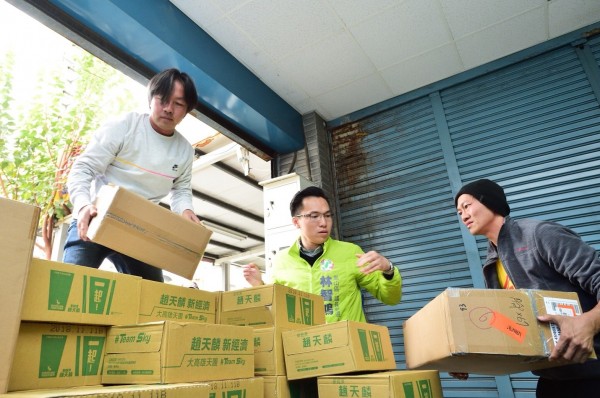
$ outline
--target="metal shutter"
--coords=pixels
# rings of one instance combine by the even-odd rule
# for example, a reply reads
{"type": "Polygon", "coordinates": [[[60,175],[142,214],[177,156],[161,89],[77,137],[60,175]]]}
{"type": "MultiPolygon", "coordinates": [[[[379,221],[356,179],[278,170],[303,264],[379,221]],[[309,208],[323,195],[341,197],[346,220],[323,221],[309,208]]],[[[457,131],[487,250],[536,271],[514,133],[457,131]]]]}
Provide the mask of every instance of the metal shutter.
{"type": "MultiPolygon", "coordinates": [[[[366,293],[364,306],[370,321],[389,326],[398,368],[404,368],[404,351],[401,323],[447,287],[471,287],[477,275],[471,274],[459,223],[455,211],[449,175],[458,175],[461,181],[453,181],[454,186],[487,176],[504,185],[515,218],[530,217],[557,221],[574,229],[590,244],[600,248],[600,110],[597,99],[574,48],[566,46],[383,112],[332,131],[332,144],[338,187],[341,238],[357,243],[365,250],[378,250],[399,266],[403,277],[403,300],[395,307],[384,306],[366,293]]],[[[457,381],[442,374],[442,383],[445,395],[456,397],[506,396],[531,397],[537,380],[529,372],[508,377],[473,376],[467,381],[457,381]]],[[[477,239],[477,248],[481,263],[487,247],[486,239],[477,239]]],[[[600,59],[600,40],[588,43],[598,63],[600,59]]]]}

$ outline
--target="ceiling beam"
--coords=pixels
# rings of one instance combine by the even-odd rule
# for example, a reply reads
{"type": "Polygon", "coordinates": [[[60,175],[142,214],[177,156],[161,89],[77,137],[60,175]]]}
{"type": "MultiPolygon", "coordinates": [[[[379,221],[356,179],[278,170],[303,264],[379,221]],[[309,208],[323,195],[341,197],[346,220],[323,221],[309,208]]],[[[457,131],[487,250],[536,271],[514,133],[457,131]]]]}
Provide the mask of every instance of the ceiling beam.
{"type": "Polygon", "coordinates": [[[98,56],[107,54],[147,78],[164,69],[175,67],[188,73],[196,83],[199,95],[197,110],[224,127],[249,145],[249,149],[273,158],[279,154],[291,153],[303,148],[305,143],[301,115],[195,23],[168,0],[27,0],[23,1],[9,0],[13,4],[22,9],[25,2],[41,11],[41,22],[47,25],[62,25],[69,34],[68,38],[98,56]],[[95,49],[101,49],[101,55],[94,53],[95,49]]]}

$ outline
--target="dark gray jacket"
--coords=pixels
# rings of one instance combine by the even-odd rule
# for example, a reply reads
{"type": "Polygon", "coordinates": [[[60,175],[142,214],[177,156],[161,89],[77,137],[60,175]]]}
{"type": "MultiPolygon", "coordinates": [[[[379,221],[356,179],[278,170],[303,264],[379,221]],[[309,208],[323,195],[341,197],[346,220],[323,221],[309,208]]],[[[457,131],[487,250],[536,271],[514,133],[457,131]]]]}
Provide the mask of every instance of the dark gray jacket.
{"type": "MultiPolygon", "coordinates": [[[[557,223],[528,219],[515,220],[507,216],[499,234],[497,247],[489,243],[487,256],[483,269],[484,279],[488,288],[500,288],[496,270],[496,261],[499,256],[515,288],[577,292],[584,313],[588,311],[600,302],[600,260],[595,249],[586,243],[573,231],[557,223]]],[[[554,379],[574,379],[600,377],[600,360],[592,360],[585,363],[535,371],[538,376],[554,379]]],[[[594,341],[596,353],[600,359],[600,334],[596,334],[594,341]]]]}

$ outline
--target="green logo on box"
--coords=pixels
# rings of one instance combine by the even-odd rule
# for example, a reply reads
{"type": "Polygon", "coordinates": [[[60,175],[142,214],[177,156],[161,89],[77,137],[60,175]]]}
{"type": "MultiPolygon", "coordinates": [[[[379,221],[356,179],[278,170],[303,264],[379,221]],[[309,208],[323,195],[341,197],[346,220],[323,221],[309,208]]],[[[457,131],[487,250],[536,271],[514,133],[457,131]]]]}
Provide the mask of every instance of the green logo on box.
{"type": "MultiPolygon", "coordinates": [[[[116,281],[111,279],[89,276],[83,276],[83,284],[82,311],[92,314],[110,314],[116,281]]],[[[67,311],[67,305],[75,274],[56,270],[51,270],[48,303],[48,310],[57,311],[67,311]]]]}
{"type": "Polygon", "coordinates": [[[45,378],[52,378],[57,377],[60,364],[66,343],[67,337],[66,335],[42,335],[41,344],[41,349],[39,365],[39,372],[38,376],[40,379],[45,378]]]}
{"type": "Polygon", "coordinates": [[[83,311],[92,314],[110,314],[113,295],[115,288],[115,280],[104,278],[89,276],[84,276],[83,307],[83,311]]]}
{"type": "MultiPolygon", "coordinates": [[[[82,366],[81,369],[81,373],[83,376],[94,375],[98,375],[99,369],[103,354],[103,350],[105,341],[105,337],[101,336],[83,336],[83,345],[81,345],[81,336],[78,336],[77,341],[77,362],[81,361],[82,366]],[[81,348],[81,355],[80,355],[80,346],[81,348]]],[[[76,375],[78,375],[79,369],[78,365],[76,368],[76,375]]]]}
{"type": "Polygon", "coordinates": [[[73,280],[74,274],[72,273],[55,270],[50,270],[50,281],[48,303],[48,310],[57,311],[65,311],[73,280]]]}
{"type": "Polygon", "coordinates": [[[381,337],[380,332],[376,331],[369,331],[362,329],[358,329],[359,341],[360,341],[363,354],[363,357],[366,362],[373,361],[384,361],[383,348],[381,342],[381,337]],[[373,352],[371,353],[370,347],[372,347],[373,352]]]}
{"type": "Polygon", "coordinates": [[[308,298],[300,298],[301,313],[297,319],[296,314],[296,296],[292,294],[286,294],[286,301],[288,318],[288,322],[293,323],[297,323],[307,325],[313,325],[314,321],[314,304],[312,300],[308,298]]]}
{"type": "MultiPolygon", "coordinates": [[[[416,381],[418,388],[419,398],[433,398],[432,390],[431,387],[431,383],[429,379],[424,379],[416,381]]],[[[403,387],[404,393],[406,398],[416,398],[414,387],[413,383],[409,381],[403,383],[403,387]]]]}

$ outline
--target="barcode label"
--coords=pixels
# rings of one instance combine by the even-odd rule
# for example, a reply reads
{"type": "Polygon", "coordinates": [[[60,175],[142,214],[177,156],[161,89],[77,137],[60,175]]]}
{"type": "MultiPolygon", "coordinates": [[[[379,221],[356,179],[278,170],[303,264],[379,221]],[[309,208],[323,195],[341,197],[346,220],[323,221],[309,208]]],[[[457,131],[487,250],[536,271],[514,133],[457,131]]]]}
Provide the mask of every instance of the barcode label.
{"type": "MultiPolygon", "coordinates": [[[[544,297],[544,301],[546,309],[546,313],[551,315],[572,316],[581,315],[581,309],[578,302],[576,300],[564,299],[548,297],[544,297]]],[[[558,341],[560,336],[560,330],[558,326],[554,323],[550,323],[550,329],[555,345],[558,341]]]]}

